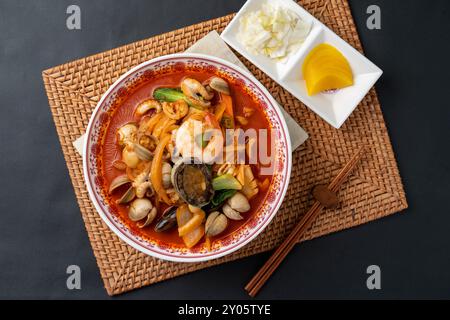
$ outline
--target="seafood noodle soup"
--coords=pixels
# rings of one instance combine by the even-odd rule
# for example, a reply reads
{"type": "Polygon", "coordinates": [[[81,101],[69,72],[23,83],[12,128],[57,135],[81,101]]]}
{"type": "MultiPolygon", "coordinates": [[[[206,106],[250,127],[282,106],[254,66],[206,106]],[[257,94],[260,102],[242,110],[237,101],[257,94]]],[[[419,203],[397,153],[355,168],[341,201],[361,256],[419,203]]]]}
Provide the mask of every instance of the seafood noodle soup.
{"type": "Polygon", "coordinates": [[[272,173],[267,168],[272,160],[272,141],[270,124],[259,102],[242,83],[212,70],[171,69],[170,71],[152,75],[138,85],[112,109],[103,135],[101,148],[96,155],[102,177],[103,192],[111,209],[134,233],[163,245],[182,247],[192,250],[209,250],[219,240],[230,236],[251,219],[265,201],[272,179],[272,173]],[[261,151],[267,158],[262,160],[261,151]]]}

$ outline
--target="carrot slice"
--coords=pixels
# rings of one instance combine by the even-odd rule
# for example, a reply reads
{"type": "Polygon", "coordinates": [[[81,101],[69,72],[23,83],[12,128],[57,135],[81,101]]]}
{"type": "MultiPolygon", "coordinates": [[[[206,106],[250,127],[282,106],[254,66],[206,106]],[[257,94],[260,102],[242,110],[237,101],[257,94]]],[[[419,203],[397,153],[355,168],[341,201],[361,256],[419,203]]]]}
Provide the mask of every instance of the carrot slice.
{"type": "Polygon", "coordinates": [[[233,104],[232,97],[228,95],[224,94],[220,94],[221,99],[220,100],[219,104],[217,105],[215,109],[214,116],[216,118],[217,122],[223,124],[221,125],[227,129],[233,129],[234,127],[234,117],[233,104]]]}
{"type": "Polygon", "coordinates": [[[228,95],[223,94],[221,95],[222,101],[225,105],[225,112],[230,116],[234,118],[233,104],[232,97],[228,95]]]}
{"type": "Polygon", "coordinates": [[[167,204],[170,205],[172,204],[162,184],[162,159],[166,145],[170,142],[171,135],[164,135],[156,147],[154,157],[152,162],[151,167],[150,179],[153,187],[159,198],[167,204]]]}
{"type": "Polygon", "coordinates": [[[187,223],[180,227],[178,229],[179,236],[182,237],[187,235],[192,232],[200,226],[203,222],[205,218],[205,213],[206,212],[202,211],[198,213],[195,213],[193,216],[187,223]]]}
{"type": "Polygon", "coordinates": [[[216,106],[215,110],[214,115],[218,123],[219,121],[219,124],[221,120],[224,113],[226,109],[226,106],[224,102],[222,101],[216,106]]]}

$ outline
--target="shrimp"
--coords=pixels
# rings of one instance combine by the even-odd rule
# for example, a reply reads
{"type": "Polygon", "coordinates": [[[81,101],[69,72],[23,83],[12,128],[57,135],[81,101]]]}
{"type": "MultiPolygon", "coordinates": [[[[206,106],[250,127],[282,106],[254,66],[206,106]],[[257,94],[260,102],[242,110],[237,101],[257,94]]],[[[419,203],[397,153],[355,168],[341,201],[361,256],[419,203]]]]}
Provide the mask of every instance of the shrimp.
{"type": "Polygon", "coordinates": [[[191,118],[185,121],[176,132],[175,143],[176,150],[185,158],[196,158],[204,163],[211,164],[217,160],[219,156],[222,156],[223,146],[224,141],[222,132],[218,123],[213,115],[209,113],[205,113],[205,115],[201,121],[200,120],[191,118]]]}

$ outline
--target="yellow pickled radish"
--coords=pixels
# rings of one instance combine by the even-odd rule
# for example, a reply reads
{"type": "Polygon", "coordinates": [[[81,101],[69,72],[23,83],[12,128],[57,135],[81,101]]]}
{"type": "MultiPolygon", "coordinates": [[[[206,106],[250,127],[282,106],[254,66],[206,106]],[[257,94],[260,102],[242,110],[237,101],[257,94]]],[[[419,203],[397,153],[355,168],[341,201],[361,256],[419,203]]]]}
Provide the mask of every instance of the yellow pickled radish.
{"type": "Polygon", "coordinates": [[[347,61],[340,58],[342,57],[336,57],[328,54],[322,55],[324,54],[318,54],[317,57],[313,57],[309,62],[306,67],[303,68],[303,73],[306,80],[308,76],[314,76],[314,74],[327,69],[336,69],[337,72],[340,72],[347,76],[352,77],[352,72],[347,61]]]}
{"type": "Polygon", "coordinates": [[[337,49],[330,45],[326,44],[320,44],[311,51],[305,59],[302,69],[304,80],[305,78],[308,94],[311,96],[327,90],[340,89],[354,85],[353,73],[347,60],[337,49]]]}
{"type": "Polygon", "coordinates": [[[334,47],[328,44],[324,43],[319,45],[318,45],[312,49],[306,58],[303,64],[303,71],[305,71],[305,69],[310,63],[314,63],[318,59],[326,58],[330,58],[336,61],[346,62],[347,61],[345,57],[334,47]]]}

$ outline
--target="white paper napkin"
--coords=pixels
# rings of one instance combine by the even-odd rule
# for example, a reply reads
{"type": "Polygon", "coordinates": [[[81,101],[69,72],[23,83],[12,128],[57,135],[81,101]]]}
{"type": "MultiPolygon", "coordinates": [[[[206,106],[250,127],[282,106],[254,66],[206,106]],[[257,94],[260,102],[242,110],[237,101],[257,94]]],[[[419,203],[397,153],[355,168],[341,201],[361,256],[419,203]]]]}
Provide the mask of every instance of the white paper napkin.
{"type": "MultiPolygon", "coordinates": [[[[189,48],[186,52],[206,54],[218,57],[228,61],[246,70],[248,69],[245,66],[237,57],[220,37],[218,33],[214,30],[201,39],[189,48]]],[[[291,140],[292,150],[296,150],[301,145],[308,139],[308,135],[284,109],[280,107],[287,125],[291,140]]],[[[73,145],[80,155],[82,154],[85,135],[84,134],[72,143],[73,145]]]]}

